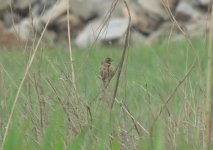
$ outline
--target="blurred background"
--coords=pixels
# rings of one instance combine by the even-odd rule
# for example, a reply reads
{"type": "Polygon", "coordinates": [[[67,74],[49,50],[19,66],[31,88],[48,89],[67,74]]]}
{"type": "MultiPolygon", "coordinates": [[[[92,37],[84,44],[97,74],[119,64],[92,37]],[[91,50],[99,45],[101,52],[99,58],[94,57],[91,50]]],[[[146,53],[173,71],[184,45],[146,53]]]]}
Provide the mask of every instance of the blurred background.
{"type": "MultiPolygon", "coordinates": [[[[0,0],[0,45],[6,46],[11,45],[15,45],[32,44],[40,35],[49,18],[51,18],[44,36],[43,41],[51,43],[67,43],[67,7],[69,1],[69,18],[70,34],[75,44],[79,47],[86,47],[92,43],[99,36],[96,43],[111,43],[120,44],[128,25],[128,13],[126,8],[122,2],[111,0],[32,0],[0,0]],[[114,9],[112,13],[110,13],[110,9],[114,9]]],[[[210,0],[131,0],[127,0],[132,18],[131,27],[131,37],[130,41],[132,44],[139,43],[151,44],[163,38],[161,37],[169,37],[174,40],[183,38],[185,36],[180,32],[184,32],[191,37],[204,36],[209,28],[209,18],[208,16],[210,0]],[[177,20],[178,26],[172,20],[172,16],[177,20]]]]}
{"type": "Polygon", "coordinates": [[[211,57],[213,28],[212,24],[213,16],[211,12],[212,0],[127,0],[129,11],[122,0],[0,0],[0,150],[7,150],[103,150],[199,150],[213,150],[213,136],[212,119],[213,105],[211,101],[213,95],[212,83],[211,57]],[[114,68],[114,76],[106,89],[101,86],[104,82],[100,68],[105,68],[105,72],[114,68]],[[106,57],[112,57],[113,64],[104,62],[106,57]],[[131,46],[125,46],[128,42],[123,43],[126,36],[131,46]],[[131,15],[131,23],[128,31],[129,18],[128,11],[131,15]],[[125,47],[124,51],[119,50],[121,45],[125,47]],[[71,38],[71,46],[68,40],[69,34],[71,38]],[[130,35],[125,36],[127,30],[130,35]]]}

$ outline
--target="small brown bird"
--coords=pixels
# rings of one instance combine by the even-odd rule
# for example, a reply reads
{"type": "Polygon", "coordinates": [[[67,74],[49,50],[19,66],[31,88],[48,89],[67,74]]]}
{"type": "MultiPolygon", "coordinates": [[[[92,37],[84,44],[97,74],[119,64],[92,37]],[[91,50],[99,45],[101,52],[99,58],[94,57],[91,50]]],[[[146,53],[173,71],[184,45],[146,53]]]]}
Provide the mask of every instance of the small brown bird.
{"type": "Polygon", "coordinates": [[[108,88],[107,87],[114,74],[114,70],[112,64],[112,59],[109,57],[105,59],[102,63],[100,67],[100,77],[102,81],[103,85],[104,88],[108,88]]]}

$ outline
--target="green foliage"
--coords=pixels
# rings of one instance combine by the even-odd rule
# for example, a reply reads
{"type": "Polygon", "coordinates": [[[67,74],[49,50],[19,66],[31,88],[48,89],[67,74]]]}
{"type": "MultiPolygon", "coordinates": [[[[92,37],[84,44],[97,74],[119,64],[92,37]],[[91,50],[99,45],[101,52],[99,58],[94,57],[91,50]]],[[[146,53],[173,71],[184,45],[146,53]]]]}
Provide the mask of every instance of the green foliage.
{"type": "MultiPolygon", "coordinates": [[[[69,51],[65,48],[47,48],[39,51],[23,87],[7,137],[4,150],[22,149],[43,150],[55,150],[68,149],[72,150],[85,149],[104,150],[110,148],[114,150],[118,150],[125,146],[130,149],[134,147],[141,150],[192,149],[202,149],[202,133],[203,129],[201,125],[202,119],[202,101],[204,97],[206,56],[205,49],[205,43],[196,39],[193,43],[195,51],[185,42],[160,43],[150,46],[137,45],[129,48],[127,62],[122,73],[117,98],[119,102],[124,101],[133,116],[140,124],[135,123],[140,133],[136,132],[135,126],[129,114],[116,102],[115,106],[112,112],[109,111],[109,104],[99,98],[101,93],[100,82],[98,78],[99,66],[102,61],[105,57],[112,57],[114,65],[118,64],[121,53],[120,48],[97,47],[91,50],[74,49],[74,64],[78,95],[86,104],[90,104],[92,119],[84,120],[85,124],[82,125],[75,115],[71,117],[78,134],[69,133],[67,114],[60,102],[69,102],[76,107],[81,105],[75,101],[75,96],[69,83],[65,78],[70,75],[69,51]],[[196,54],[199,58],[199,62],[184,83],[180,86],[155,123],[156,117],[170,94],[187,72],[194,61],[196,54]],[[39,100],[45,100],[45,113],[42,114],[39,100]],[[149,131],[149,135],[144,132],[141,126],[149,131]],[[43,114],[44,119],[43,127],[40,120],[43,114]]],[[[0,51],[0,119],[0,142],[1,144],[4,131],[14,98],[28,60],[30,56],[30,52],[13,49],[6,51],[0,51]]],[[[88,116],[88,111],[81,113],[79,117],[88,116]]],[[[112,93],[114,86],[114,78],[110,86],[112,93]]]]}

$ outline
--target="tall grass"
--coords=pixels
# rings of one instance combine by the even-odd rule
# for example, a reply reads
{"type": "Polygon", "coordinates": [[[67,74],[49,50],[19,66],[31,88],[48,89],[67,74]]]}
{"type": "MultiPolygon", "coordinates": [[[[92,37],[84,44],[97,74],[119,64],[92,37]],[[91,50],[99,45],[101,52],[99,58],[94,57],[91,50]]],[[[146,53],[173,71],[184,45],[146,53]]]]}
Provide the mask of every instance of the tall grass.
{"type": "MultiPolygon", "coordinates": [[[[119,51],[120,47],[113,47],[97,46],[95,42],[89,49],[79,49],[71,47],[71,43],[69,31],[69,21],[68,24],[68,37],[69,47],[59,47],[55,46],[45,47],[40,44],[42,37],[49,23],[47,23],[35,47],[32,51],[28,51],[19,49],[7,49],[0,52],[0,85],[1,89],[0,94],[0,142],[2,150],[21,149],[33,149],[37,150],[42,149],[116,149],[152,149],[156,150],[175,149],[179,150],[184,149],[203,149],[203,138],[209,134],[209,141],[205,143],[209,149],[213,148],[211,136],[210,136],[212,128],[209,126],[207,135],[205,126],[204,109],[206,105],[205,99],[210,100],[210,93],[211,86],[205,86],[210,85],[211,71],[211,61],[208,62],[208,68],[206,68],[207,64],[206,59],[211,53],[208,54],[203,51],[207,48],[205,39],[195,39],[191,41],[184,31],[179,26],[167,4],[163,1],[166,10],[174,23],[180,30],[185,37],[185,41],[167,42],[160,42],[151,46],[139,45],[135,45],[128,48],[128,41],[129,27],[127,33],[123,51],[119,51]],[[114,77],[106,91],[102,91],[99,76],[99,67],[101,63],[106,57],[112,57],[114,61],[114,65],[118,65],[117,79],[114,77]],[[206,69],[209,76],[206,77],[206,69]]],[[[119,0],[115,0],[109,13],[105,21],[106,24],[109,19],[119,0]]],[[[211,52],[211,46],[209,46],[209,52],[211,52]]]]}
{"type": "MultiPolygon", "coordinates": [[[[202,149],[203,126],[202,109],[204,103],[203,100],[205,96],[205,79],[206,61],[207,54],[202,53],[206,46],[205,42],[199,39],[192,42],[200,59],[201,67],[196,66],[179,87],[172,97],[168,104],[165,105],[167,98],[185,75],[194,60],[194,53],[187,43],[182,41],[170,43],[169,50],[166,51],[167,43],[160,43],[150,46],[137,45],[129,48],[129,53],[126,68],[121,77],[120,84],[116,98],[115,107],[111,115],[109,114],[108,103],[101,98],[100,82],[98,76],[100,62],[107,56],[112,57],[115,65],[119,62],[120,52],[117,48],[96,47],[90,54],[86,64],[82,66],[82,61],[89,53],[85,50],[73,48],[73,53],[75,60],[75,66],[76,84],[78,92],[78,98],[83,103],[82,105],[75,101],[75,94],[73,93],[69,79],[70,75],[69,66],[69,52],[62,47],[47,47],[39,51],[21,91],[21,95],[13,116],[4,149],[106,149],[110,148],[117,149],[202,149]],[[164,105],[166,106],[159,118],[155,121],[160,111],[164,105]],[[43,117],[43,126],[40,125],[43,117]],[[67,119],[70,117],[71,121],[67,119]]],[[[25,61],[28,54],[21,50],[14,49],[0,52],[1,70],[1,140],[5,131],[6,122],[23,72],[26,65],[25,61]]],[[[109,87],[113,87],[114,78],[109,87]]]]}

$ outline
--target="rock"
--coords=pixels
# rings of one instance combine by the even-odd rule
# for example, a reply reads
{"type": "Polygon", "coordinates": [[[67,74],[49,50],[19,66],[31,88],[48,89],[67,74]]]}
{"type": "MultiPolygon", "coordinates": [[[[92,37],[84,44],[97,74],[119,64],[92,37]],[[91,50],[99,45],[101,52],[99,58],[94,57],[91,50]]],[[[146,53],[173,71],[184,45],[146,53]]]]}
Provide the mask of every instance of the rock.
{"type": "Polygon", "coordinates": [[[55,4],[57,0],[40,0],[41,5],[42,5],[47,9],[48,9],[55,4]]]}
{"type": "Polygon", "coordinates": [[[185,22],[192,20],[196,20],[200,18],[200,13],[196,10],[193,8],[193,6],[188,3],[184,1],[181,1],[178,5],[176,9],[176,13],[175,14],[177,20],[185,22]]]}
{"type": "Polygon", "coordinates": [[[181,0],[161,0],[161,4],[164,8],[165,6],[171,9],[171,11],[174,11],[177,5],[181,0]]]}
{"type": "MultiPolygon", "coordinates": [[[[180,30],[177,26],[170,22],[166,22],[155,32],[147,39],[147,41],[156,42],[163,38],[168,38],[172,41],[181,40],[185,40],[185,36],[180,30]]],[[[185,23],[180,22],[179,24],[181,28],[189,38],[198,37],[205,37],[210,26],[210,21],[208,21],[204,18],[197,21],[192,21],[185,23]]]]}
{"type": "MultiPolygon", "coordinates": [[[[68,36],[67,17],[67,15],[62,16],[60,19],[59,19],[52,23],[53,24],[49,27],[52,31],[53,29],[57,34],[57,38],[56,40],[61,42],[64,41],[62,42],[67,42],[68,36]]],[[[69,16],[69,20],[70,30],[71,37],[76,37],[77,35],[83,27],[84,24],[80,18],[74,15],[70,14],[69,16]]]]}
{"type": "Polygon", "coordinates": [[[41,7],[40,3],[35,3],[32,8],[32,13],[31,11],[32,16],[37,16],[41,15],[44,9],[45,8],[41,7]]]}
{"type": "MultiPolygon", "coordinates": [[[[11,16],[10,4],[10,0],[0,0],[0,31],[5,31],[5,26],[10,28],[10,31],[6,37],[15,35],[23,41],[32,41],[34,37],[35,33],[39,36],[44,26],[51,17],[45,36],[44,34],[44,41],[54,42],[58,40],[67,41],[67,15],[66,17],[68,3],[70,6],[69,11],[70,15],[69,18],[71,37],[76,37],[75,43],[80,47],[85,47],[94,42],[97,38],[97,42],[103,42],[107,43],[114,42],[118,43],[123,38],[128,25],[128,12],[122,1],[119,1],[111,15],[110,21],[103,25],[104,21],[109,14],[110,9],[115,0],[12,0],[13,14],[11,16]],[[31,12],[29,14],[29,5],[32,5],[31,12]],[[4,27],[1,27],[1,20],[3,23],[4,27]]],[[[187,31],[199,36],[202,31],[198,28],[202,28],[200,21],[204,16],[204,12],[206,13],[211,0],[127,0],[132,20],[131,25],[131,33],[130,42],[134,44],[141,41],[151,43],[158,40],[163,36],[167,37],[170,33],[170,29],[172,28],[172,37],[181,35],[179,29],[170,22],[170,17],[165,7],[165,5],[169,7],[181,25],[187,31]],[[201,8],[204,8],[203,14],[200,13],[201,8]],[[195,7],[203,5],[205,7],[195,7]],[[201,5],[197,5],[199,1],[201,5]]]]}
{"type": "MultiPolygon", "coordinates": [[[[132,26],[145,35],[148,35],[153,32],[158,28],[162,21],[162,17],[159,15],[146,10],[142,10],[140,5],[135,2],[131,1],[130,5],[129,5],[132,23],[132,26]]],[[[128,17],[128,12],[126,8],[124,7],[122,10],[123,13],[125,17],[128,17]]]]}
{"type": "Polygon", "coordinates": [[[10,1],[8,0],[0,0],[0,12],[2,12],[10,7],[10,1]]]}
{"type": "Polygon", "coordinates": [[[88,0],[87,1],[81,0],[75,1],[77,0],[71,0],[70,3],[71,10],[73,14],[82,18],[85,20],[90,19],[88,18],[92,18],[90,17],[98,14],[98,10],[104,2],[104,0],[92,0],[88,1],[88,0]],[[99,7],[94,7],[94,6],[98,6],[99,7]]]}
{"type": "MultiPolygon", "coordinates": [[[[135,24],[138,22],[138,14],[136,14],[136,12],[135,8],[130,7],[129,9],[130,9],[131,23],[132,24],[134,25],[135,24]]],[[[129,16],[128,9],[127,11],[126,7],[123,7],[122,9],[122,13],[124,17],[128,18],[129,16]]]]}
{"type": "Polygon", "coordinates": [[[29,9],[27,8],[31,5],[32,7],[32,4],[36,2],[36,0],[16,0],[14,1],[13,2],[13,7],[16,9],[20,10],[24,10],[29,9]]]}
{"type": "MultiPolygon", "coordinates": [[[[56,32],[57,30],[59,40],[65,40],[67,41],[68,34],[67,33],[68,30],[67,25],[67,16],[65,15],[59,19],[55,22],[53,23],[53,27],[56,32]]],[[[71,37],[76,37],[77,35],[82,29],[84,25],[83,21],[78,17],[74,15],[70,14],[69,18],[69,22],[70,28],[71,37]]]]}
{"type": "MultiPolygon", "coordinates": [[[[71,10],[74,15],[78,16],[84,20],[89,20],[90,18],[99,17],[106,17],[108,14],[111,7],[114,2],[114,0],[79,0],[70,0],[70,6],[71,10]]],[[[112,16],[116,17],[120,17],[122,16],[121,9],[124,6],[122,2],[118,2],[115,9],[114,10],[112,14],[112,16]]]]}
{"type": "MultiPolygon", "coordinates": [[[[70,29],[77,27],[82,26],[82,22],[83,23],[81,19],[78,17],[74,15],[70,14],[69,17],[69,21],[70,29]]],[[[66,29],[67,31],[67,15],[66,15],[62,17],[55,22],[56,26],[58,26],[59,29],[62,30],[66,29]]]]}
{"type": "Polygon", "coordinates": [[[0,31],[0,46],[10,47],[12,46],[19,47],[19,46],[21,47],[26,45],[25,42],[18,38],[15,34],[15,33],[8,32],[4,31],[0,31]]]}
{"type": "Polygon", "coordinates": [[[48,30],[44,33],[43,40],[42,41],[49,44],[54,44],[56,40],[57,36],[55,32],[53,31],[48,30]]]}
{"type": "MultiPolygon", "coordinates": [[[[181,32],[177,25],[172,22],[168,21],[166,22],[165,22],[160,26],[162,27],[158,29],[161,30],[162,36],[167,37],[170,35],[170,36],[178,34],[182,33],[181,32]]],[[[179,21],[179,25],[184,31],[185,29],[184,23],[180,22],[179,21]]]]}
{"type": "Polygon", "coordinates": [[[138,0],[138,2],[142,7],[148,11],[149,11],[156,14],[163,16],[165,16],[165,13],[161,6],[161,4],[159,0],[148,0],[150,1],[144,0],[138,0]]]}
{"type": "Polygon", "coordinates": [[[140,16],[137,16],[136,22],[133,26],[138,30],[145,35],[148,35],[155,31],[159,26],[160,25],[162,20],[161,17],[158,16],[154,14],[150,13],[145,13],[140,16]]]}
{"type": "Polygon", "coordinates": [[[32,14],[35,15],[41,15],[47,10],[51,8],[56,2],[56,0],[36,0],[36,1],[33,5],[32,10],[32,14]]]}
{"type": "Polygon", "coordinates": [[[208,6],[211,2],[213,0],[199,0],[200,4],[203,6],[208,6]]]}
{"type": "Polygon", "coordinates": [[[5,30],[5,26],[3,22],[1,20],[0,23],[0,31],[4,31],[5,30]]]}
{"type": "Polygon", "coordinates": [[[0,0],[0,19],[4,17],[6,11],[7,12],[8,12],[10,8],[10,1],[6,0],[0,0]]]}
{"type": "Polygon", "coordinates": [[[164,4],[169,7],[172,11],[174,10],[176,6],[179,1],[180,0],[147,0],[149,1],[145,0],[138,0],[139,5],[141,5],[141,7],[150,13],[152,13],[156,14],[165,19],[168,19],[169,17],[168,13],[165,11],[164,4]]]}
{"type": "MultiPolygon", "coordinates": [[[[114,18],[110,20],[109,21],[109,22],[103,26],[103,28],[99,36],[99,39],[102,40],[112,40],[120,38],[124,35],[127,29],[128,25],[128,18],[114,18]]],[[[98,36],[98,31],[96,35],[98,36]]]]}
{"type": "Polygon", "coordinates": [[[80,47],[85,47],[94,42],[107,41],[119,39],[123,37],[125,33],[128,26],[128,19],[126,18],[114,18],[110,20],[109,21],[109,22],[103,25],[101,24],[103,24],[102,20],[97,20],[93,21],[86,26],[83,30],[77,37],[75,43],[80,47]]]}
{"type": "Polygon", "coordinates": [[[134,45],[135,44],[144,43],[146,40],[147,39],[146,36],[145,36],[138,31],[133,29],[132,31],[131,29],[130,38],[130,43],[134,45]]]}
{"type": "Polygon", "coordinates": [[[42,28],[42,24],[39,18],[34,17],[32,20],[32,18],[28,18],[24,19],[18,24],[17,24],[13,27],[10,29],[11,34],[12,33],[18,34],[19,38],[24,41],[29,41],[30,43],[33,39],[35,35],[33,34],[41,32],[42,28]]]}
{"type": "Polygon", "coordinates": [[[201,19],[199,21],[186,23],[185,26],[187,34],[191,37],[205,37],[208,33],[208,31],[210,28],[211,21],[210,20],[206,20],[205,18],[201,19]]]}
{"type": "Polygon", "coordinates": [[[161,30],[158,30],[154,32],[148,37],[147,38],[145,42],[145,44],[150,45],[154,43],[159,42],[161,38],[163,33],[162,32],[161,30]]]}
{"type": "Polygon", "coordinates": [[[41,20],[42,22],[47,23],[47,22],[49,19],[50,17],[50,23],[54,22],[57,18],[67,11],[68,0],[61,0],[59,1],[44,13],[44,15],[42,15],[41,20]]]}
{"type": "Polygon", "coordinates": [[[13,14],[9,11],[11,10],[7,10],[5,11],[4,12],[4,13],[2,17],[2,19],[7,27],[10,28],[13,24],[14,23],[15,24],[21,21],[22,18],[16,13],[13,13],[13,14]]]}
{"type": "MultiPolygon", "coordinates": [[[[162,23],[161,27],[159,28],[147,37],[145,41],[145,44],[149,44],[148,45],[158,42],[162,39],[172,38],[180,34],[181,33],[177,26],[173,23],[169,21],[167,22],[162,23]]],[[[181,24],[179,24],[182,28],[183,28],[181,24]]]]}

